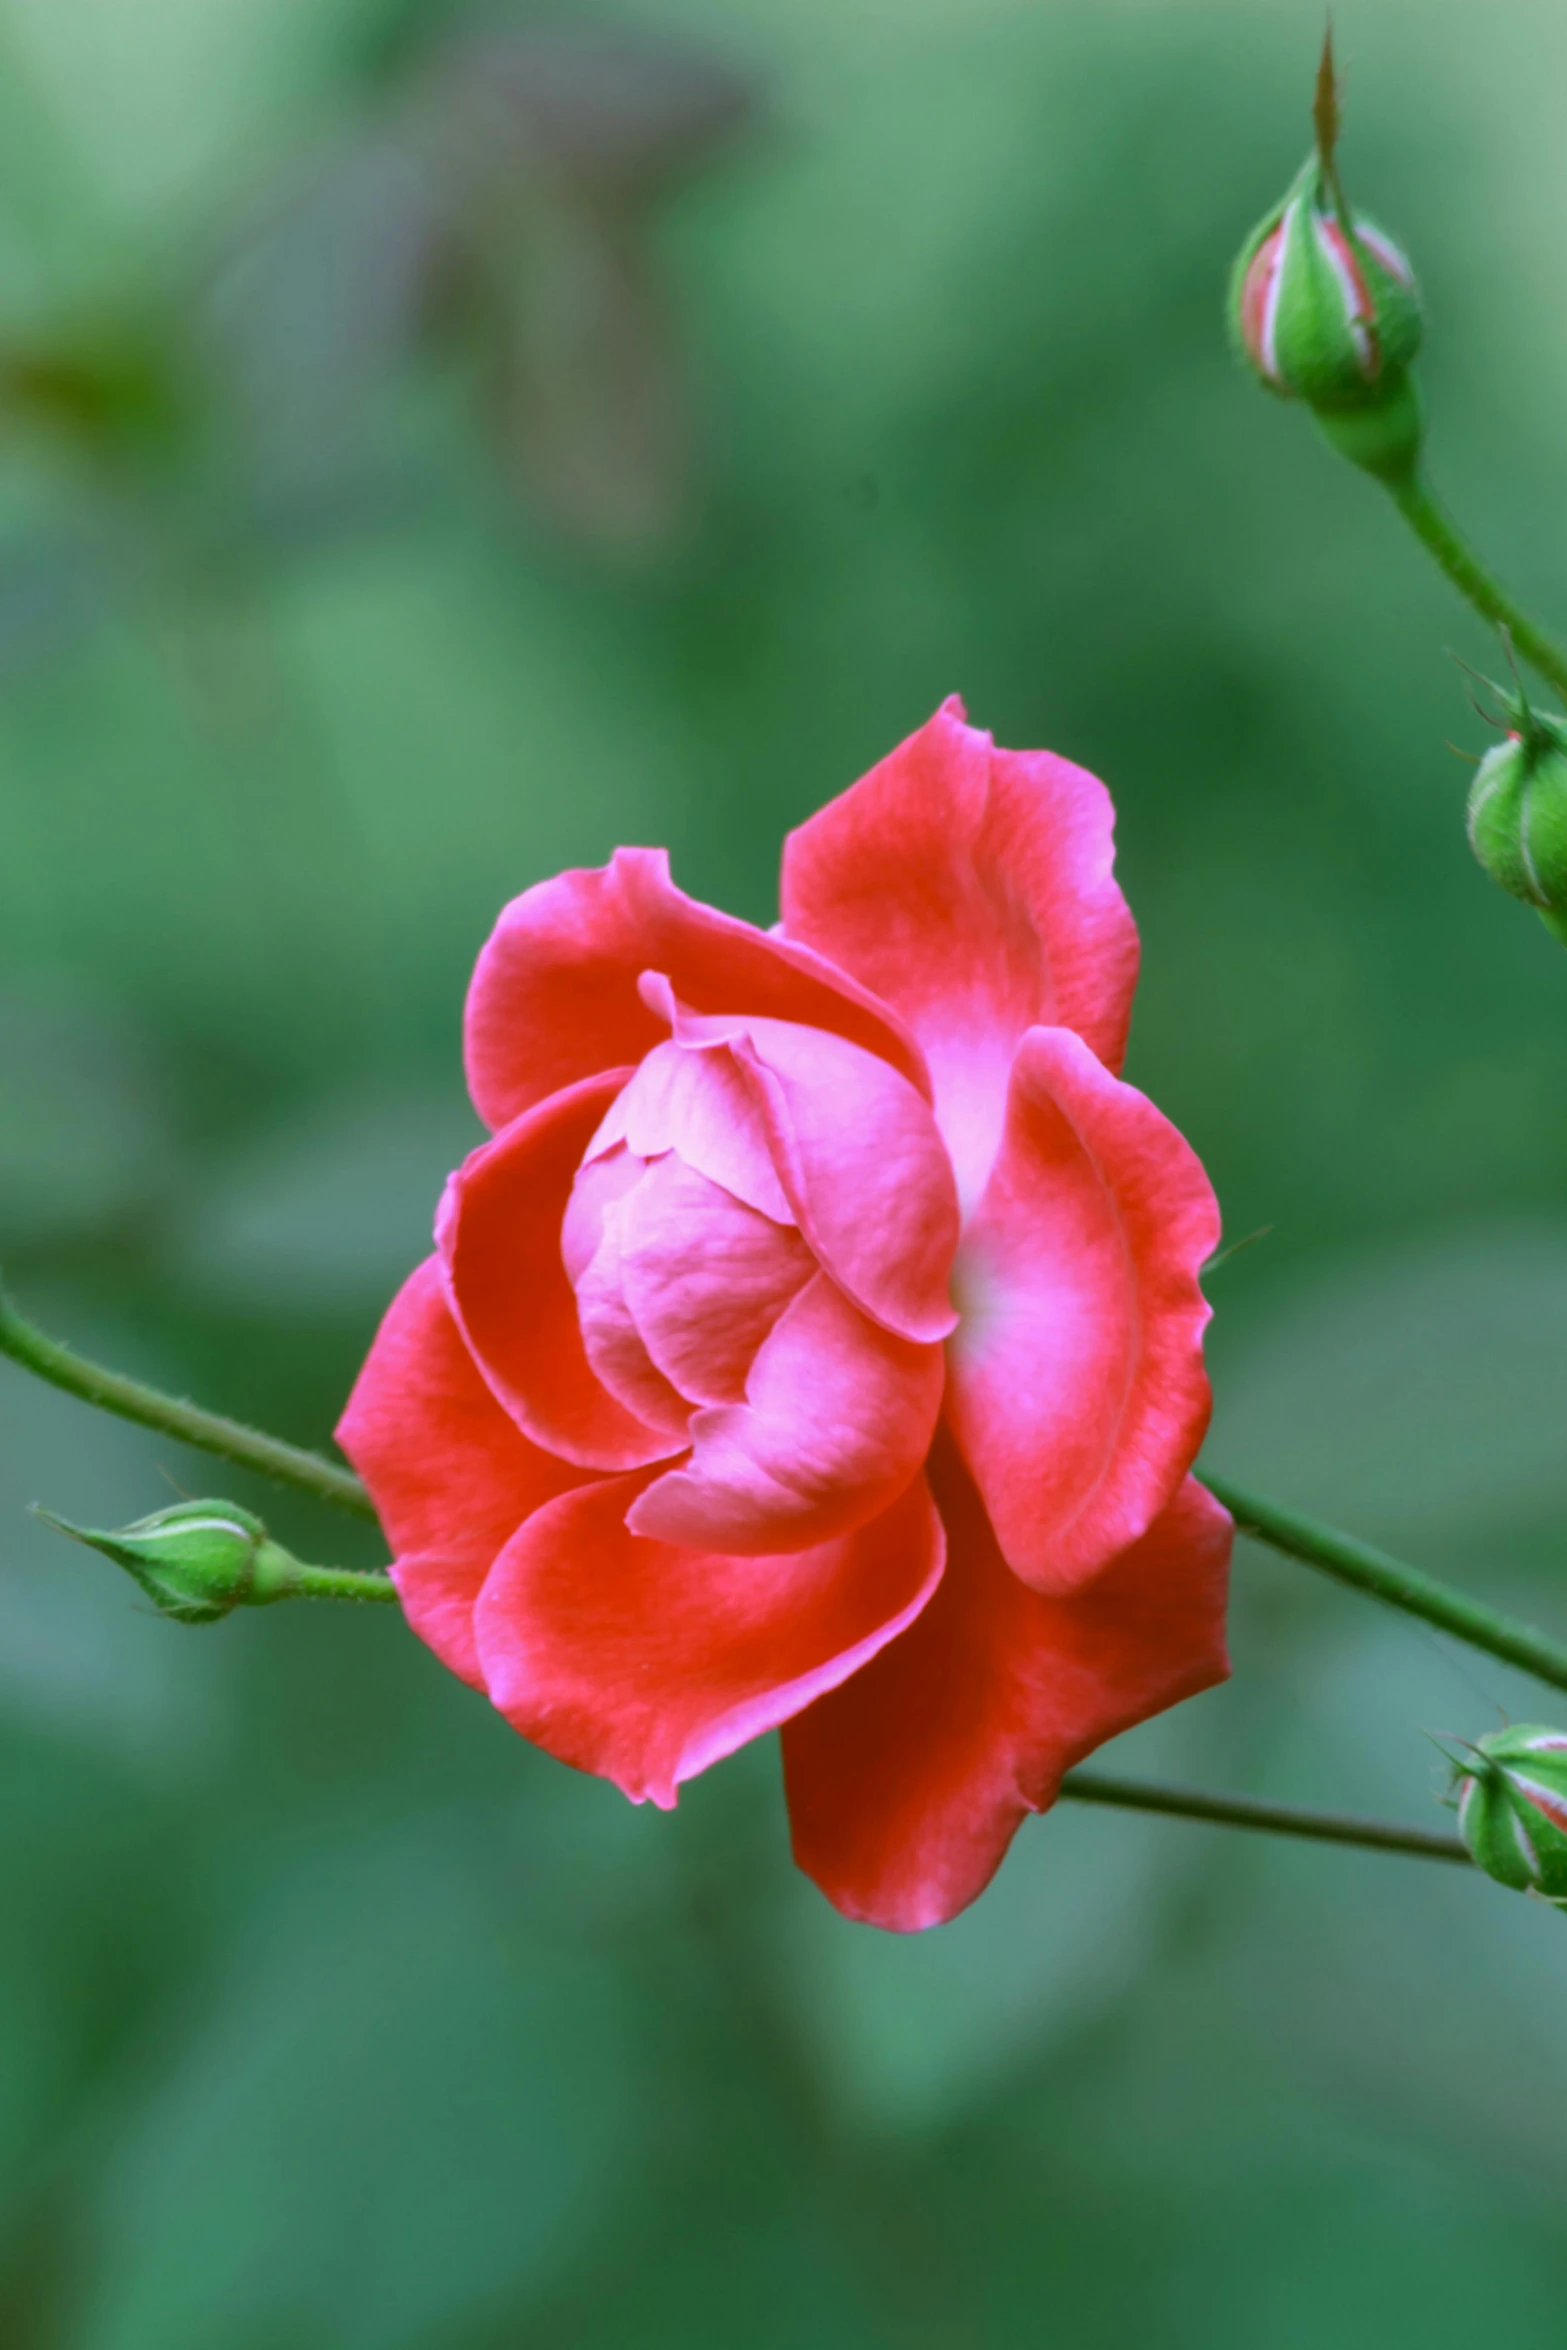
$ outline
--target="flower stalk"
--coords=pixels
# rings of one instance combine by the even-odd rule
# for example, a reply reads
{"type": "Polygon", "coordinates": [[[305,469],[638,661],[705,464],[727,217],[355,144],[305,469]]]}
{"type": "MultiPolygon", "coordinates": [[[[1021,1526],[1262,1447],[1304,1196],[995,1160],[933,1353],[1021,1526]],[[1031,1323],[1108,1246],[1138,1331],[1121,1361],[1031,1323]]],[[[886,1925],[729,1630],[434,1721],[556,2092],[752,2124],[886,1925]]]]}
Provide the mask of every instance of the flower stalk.
{"type": "Polygon", "coordinates": [[[1415,469],[1405,479],[1390,481],[1386,485],[1401,515],[1450,581],[1486,622],[1510,638],[1514,650],[1567,701],[1567,650],[1531,621],[1470,548],[1432,492],[1423,474],[1415,469]]]}
{"type": "Polygon", "coordinates": [[[1238,1530],[1469,1645],[1521,1669],[1554,1688],[1567,1691],[1567,1646],[1532,1626],[1402,1562],[1375,1547],[1206,1471],[1200,1479],[1236,1520],[1238,1530]]]}
{"type": "Polygon", "coordinates": [[[362,1482],[354,1473],[311,1452],[180,1399],[173,1398],[137,1380],[94,1364],[25,1319],[0,1285],[0,1351],[38,1377],[89,1404],[367,1518],[377,1515],[362,1482]]]}
{"type": "Polygon", "coordinates": [[[1462,1864],[1472,1857],[1459,1836],[1360,1817],[1105,1775],[1080,1769],[1067,1774],[1059,1792],[1063,1798],[1092,1804],[1150,1812],[1212,1824],[1462,1864]]]}

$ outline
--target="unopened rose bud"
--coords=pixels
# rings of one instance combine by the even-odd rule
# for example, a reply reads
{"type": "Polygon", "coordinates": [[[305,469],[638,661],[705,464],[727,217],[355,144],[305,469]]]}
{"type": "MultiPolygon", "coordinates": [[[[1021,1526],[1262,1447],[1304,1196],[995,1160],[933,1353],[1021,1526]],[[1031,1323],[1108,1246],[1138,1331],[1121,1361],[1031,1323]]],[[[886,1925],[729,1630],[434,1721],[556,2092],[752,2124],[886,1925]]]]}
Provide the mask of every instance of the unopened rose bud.
{"type": "Polygon", "coordinates": [[[1411,264],[1392,238],[1346,204],[1336,166],[1337,102],[1330,48],[1325,48],[1316,106],[1318,145],[1290,190],[1253,233],[1239,256],[1232,280],[1231,319],[1240,347],[1268,390],[1307,403],[1326,437],[1344,456],[1385,479],[1408,474],[1418,455],[1423,430],[1418,396],[1408,371],[1422,338],[1422,313],[1411,264]]]}
{"type": "Polygon", "coordinates": [[[1477,1865],[1504,1885],[1567,1905],[1567,1732],[1531,1725],[1517,1725],[1484,1737],[1454,1760],[1454,1769],[1465,1782],[1457,1816],[1460,1832],[1477,1865]]]}
{"type": "Polygon", "coordinates": [[[264,1525],[251,1513],[228,1501],[195,1501],[178,1504],[117,1531],[83,1529],[41,1509],[37,1513],[56,1529],[100,1551],[131,1574],[161,1612],[187,1624],[216,1622],[240,1605],[264,1605],[288,1596],[296,1587],[300,1565],[267,1535],[264,1525]]]}
{"type": "Polygon", "coordinates": [[[1567,945],[1567,721],[1529,709],[1519,697],[1501,696],[1513,729],[1483,760],[1475,776],[1468,802],[1468,835],[1478,861],[1504,890],[1536,908],[1547,928],[1567,945]]]}

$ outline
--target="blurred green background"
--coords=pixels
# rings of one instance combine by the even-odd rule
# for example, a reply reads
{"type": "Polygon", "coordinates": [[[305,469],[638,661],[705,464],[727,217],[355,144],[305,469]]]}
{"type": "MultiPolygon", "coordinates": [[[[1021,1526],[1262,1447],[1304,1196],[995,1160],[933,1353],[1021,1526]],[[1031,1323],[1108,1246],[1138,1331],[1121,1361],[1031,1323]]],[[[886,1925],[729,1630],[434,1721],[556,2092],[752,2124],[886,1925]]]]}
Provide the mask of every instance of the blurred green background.
{"type": "MultiPolygon", "coordinates": [[[[1567,1625],[1567,957],[1469,861],[1455,742],[1484,747],[1445,647],[1496,659],[1380,499],[1231,367],[1219,305],[1229,255],[1301,159],[1320,10],[1199,0],[626,0],[612,15],[319,0],[6,0],[0,11],[0,1259],[24,1304],[98,1354],[308,1441],[323,1441],[383,1303],[425,1247],[439,1179],[475,1136],[457,1062],[465,974],[504,898],[622,841],[668,842],[687,889],[770,920],[780,834],[958,690],[1005,743],[1053,745],[1108,777],[1146,956],[1131,1070],[1198,1144],[1236,1235],[1273,1232],[1214,1276],[1215,1463],[1544,1618],[1567,1625]]],[[[9,2350],[763,2350],[1043,2344],[1212,2350],[1559,2345],[1567,2253],[1567,1935],[1557,1918],[1454,1871],[1070,1809],[1025,1830],[993,1890],[956,1926],[907,1942],[844,1924],[791,1869],[772,1746],[738,1757],[658,1817],[527,1749],[392,1621],[295,1610],[189,1633],[23,1515],[29,1500],[112,1525],[186,1487],[250,1500],[307,1556],[374,1557],[359,1533],[0,1370],[0,2338],[9,2350]]],[[[1341,13],[1351,188],[1415,248],[1434,316],[1426,373],[1440,482],[1525,600],[1567,618],[1565,18],[1542,0],[1359,0],[1341,13]]],[[[1260,1552],[1237,1558],[1236,1682],[1114,1749],[1113,1766],[1440,1822],[1430,1728],[1476,1733],[1540,1694],[1260,1552]]]]}

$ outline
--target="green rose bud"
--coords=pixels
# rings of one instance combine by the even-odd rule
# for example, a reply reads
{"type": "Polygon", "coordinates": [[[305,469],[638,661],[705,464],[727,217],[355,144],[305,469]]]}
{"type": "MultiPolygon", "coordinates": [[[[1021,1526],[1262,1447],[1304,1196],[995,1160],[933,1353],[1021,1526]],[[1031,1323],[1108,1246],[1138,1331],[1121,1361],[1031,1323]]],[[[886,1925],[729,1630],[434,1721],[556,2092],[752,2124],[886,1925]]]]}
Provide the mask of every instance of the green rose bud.
{"type": "Polygon", "coordinates": [[[1419,455],[1423,427],[1419,400],[1408,370],[1420,344],[1424,323],[1413,271],[1400,246],[1345,201],[1336,165],[1337,99],[1330,44],[1324,48],[1316,105],[1317,148],[1282,201],[1261,222],[1240,253],[1231,282],[1231,322],[1238,344],[1268,390],[1307,403],[1325,436],[1345,457],[1387,480],[1407,476],[1419,455]]]}
{"type": "Polygon", "coordinates": [[[1567,1732],[1520,1724],[1486,1736],[1453,1765],[1464,1784],[1458,1812],[1459,1830],[1477,1865],[1504,1885],[1567,1906],[1567,1732]]]}
{"type": "Polygon", "coordinates": [[[1468,836],[1479,863],[1504,890],[1536,908],[1547,928],[1567,945],[1567,721],[1531,710],[1520,695],[1499,694],[1512,730],[1483,760],[1475,775],[1468,802],[1468,836]]]}
{"type": "Polygon", "coordinates": [[[240,1605],[264,1605],[289,1596],[296,1587],[300,1564],[270,1538],[259,1518],[228,1501],[193,1501],[173,1506],[117,1531],[83,1529],[41,1509],[37,1513],[56,1529],[100,1551],[131,1574],[161,1612],[183,1623],[216,1622],[240,1605]]]}

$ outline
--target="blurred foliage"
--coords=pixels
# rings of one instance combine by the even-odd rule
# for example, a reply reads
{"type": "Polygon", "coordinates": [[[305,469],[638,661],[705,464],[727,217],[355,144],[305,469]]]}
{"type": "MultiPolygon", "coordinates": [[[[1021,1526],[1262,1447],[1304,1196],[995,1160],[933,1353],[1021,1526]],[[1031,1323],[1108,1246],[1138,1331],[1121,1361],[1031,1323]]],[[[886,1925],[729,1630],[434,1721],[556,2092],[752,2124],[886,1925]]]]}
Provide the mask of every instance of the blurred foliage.
{"type": "MultiPolygon", "coordinates": [[[[310,1441],[323,1439],[389,1290],[424,1249],[440,1175],[474,1138],[456,1053],[466,971],[502,899],[621,840],[668,841],[687,888],[770,920],[779,835],[958,689],[1003,741],[1053,744],[1109,777],[1146,960],[1132,1066],[1212,1166],[1232,1233],[1274,1231],[1215,1276],[1216,1461],[1559,1625],[1567,1477],[1567,963],[1540,926],[1474,872],[1449,734],[1481,747],[1442,647],[1492,657],[1375,495],[1231,370],[1219,307],[1232,249],[1302,153],[1318,15],[1290,4],[626,0],[614,17],[376,0],[8,0],[0,13],[0,1258],[30,1309],[109,1358],[310,1441]]],[[[22,1515],[31,1498],[102,1525],[138,1517],[211,1471],[0,1368],[0,2338],[9,2350],[445,2350],[1063,2344],[1241,2350],[1559,2340],[1566,2065],[1559,1921],[1448,1871],[1067,1810],[1025,1833],[992,1892],[950,1930],[904,1943],[844,1925],[791,1869],[771,1747],[737,1758],[655,1818],[525,1748],[392,1622],[288,1611],[197,1635],[165,1624],[22,1515]]],[[[1564,495],[1561,86],[1567,25],[1533,0],[1407,10],[1365,0],[1338,27],[1350,70],[1346,165],[1364,202],[1411,242],[1430,298],[1434,465],[1483,546],[1545,615],[1567,616],[1564,495]]],[[[1237,1683],[1127,1741],[1126,1766],[1420,1819],[1444,1775],[1421,1727],[1477,1732],[1538,1697],[1276,1561],[1238,1562],[1237,1683]]],[[[233,1481],[306,1556],[373,1556],[357,1529],[233,1481]]]]}

